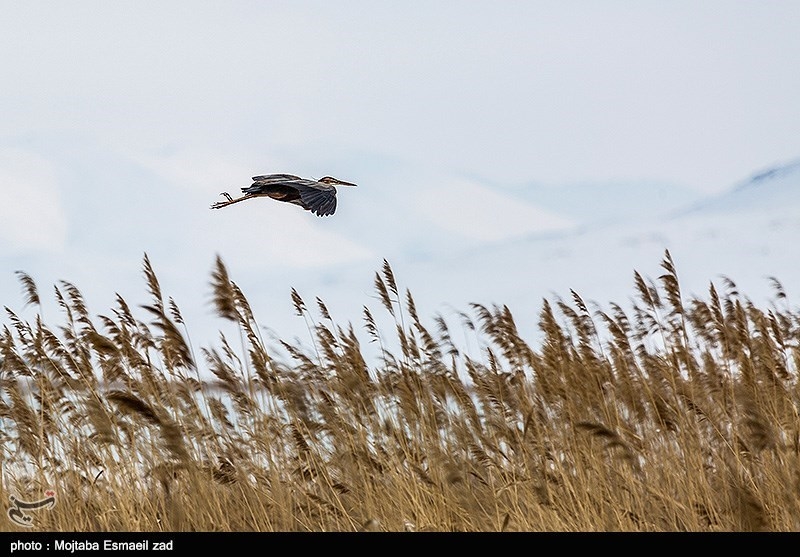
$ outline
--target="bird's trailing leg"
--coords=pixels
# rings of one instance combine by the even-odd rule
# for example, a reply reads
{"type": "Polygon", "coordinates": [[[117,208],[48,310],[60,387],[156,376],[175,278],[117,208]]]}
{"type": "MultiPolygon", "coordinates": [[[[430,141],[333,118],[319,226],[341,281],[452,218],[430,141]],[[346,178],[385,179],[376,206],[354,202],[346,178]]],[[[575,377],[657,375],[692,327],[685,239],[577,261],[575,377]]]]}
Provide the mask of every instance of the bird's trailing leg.
{"type": "Polygon", "coordinates": [[[211,205],[210,209],[217,209],[222,208],[227,206],[244,200],[254,196],[248,194],[243,196],[239,198],[233,199],[230,194],[226,192],[222,192],[220,195],[224,196],[227,201],[223,201],[217,202],[211,205]]]}

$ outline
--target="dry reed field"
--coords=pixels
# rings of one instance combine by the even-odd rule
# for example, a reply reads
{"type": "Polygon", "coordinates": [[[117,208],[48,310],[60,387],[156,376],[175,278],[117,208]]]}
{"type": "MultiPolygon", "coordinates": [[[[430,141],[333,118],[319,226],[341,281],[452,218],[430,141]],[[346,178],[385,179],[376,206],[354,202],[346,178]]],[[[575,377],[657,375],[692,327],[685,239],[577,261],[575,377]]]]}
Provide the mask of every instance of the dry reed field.
{"type": "MultiPolygon", "coordinates": [[[[107,315],[92,315],[76,286],[62,281],[54,289],[64,322],[53,328],[38,317],[28,322],[7,308],[0,338],[0,499],[5,505],[2,530],[26,530],[9,519],[10,501],[36,501],[52,490],[56,505],[26,511],[32,530],[53,531],[706,531],[800,531],[800,432],[798,384],[800,318],[776,279],[770,307],[758,308],[729,281],[709,286],[707,299],[684,297],[671,256],[665,252],[662,276],[652,281],[634,271],[632,300],[600,309],[571,291],[568,299],[543,300],[538,318],[541,339],[534,346],[521,338],[509,307],[474,305],[452,316],[421,314],[409,290],[399,287],[388,262],[375,273],[376,308],[364,307],[362,323],[338,325],[320,298],[309,304],[293,289],[291,298],[298,315],[308,321],[310,347],[284,342],[268,347],[248,301],[219,258],[210,276],[216,315],[238,334],[195,352],[178,306],[164,295],[147,256],[143,266],[150,302],[132,306],[120,297],[107,315]],[[467,336],[480,348],[471,356],[454,339],[467,336]],[[374,363],[364,355],[367,346],[378,354],[374,363]]],[[[41,307],[38,287],[29,275],[18,273],[28,305],[41,307]]]]}

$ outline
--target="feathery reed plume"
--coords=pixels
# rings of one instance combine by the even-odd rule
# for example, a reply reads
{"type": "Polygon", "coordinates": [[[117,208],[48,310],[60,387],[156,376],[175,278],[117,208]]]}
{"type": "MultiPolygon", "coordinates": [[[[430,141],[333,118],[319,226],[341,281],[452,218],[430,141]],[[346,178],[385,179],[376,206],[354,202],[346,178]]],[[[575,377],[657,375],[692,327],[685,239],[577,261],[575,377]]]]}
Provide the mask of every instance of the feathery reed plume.
{"type": "Polygon", "coordinates": [[[363,306],[363,319],[365,324],[365,328],[369,334],[371,338],[371,342],[380,341],[380,337],[378,327],[374,318],[371,312],[367,306],[363,306]]]}
{"type": "Polygon", "coordinates": [[[211,277],[212,295],[212,300],[218,316],[231,321],[238,322],[239,316],[235,301],[236,297],[232,282],[229,277],[227,269],[220,256],[216,256],[214,267],[211,277]]]}
{"type": "Polygon", "coordinates": [[[41,436],[42,428],[36,413],[26,400],[19,381],[4,381],[4,391],[9,398],[11,404],[8,414],[14,424],[17,435],[16,440],[19,449],[23,451],[36,461],[41,459],[43,448],[50,438],[41,436]]]}
{"type": "Polygon", "coordinates": [[[41,305],[37,287],[34,280],[26,273],[22,271],[16,271],[15,273],[20,281],[22,286],[26,305],[34,305],[39,306],[41,305]]]}
{"type": "Polygon", "coordinates": [[[294,309],[297,316],[303,316],[306,309],[304,301],[295,288],[291,288],[291,298],[294,309]]]}
{"type": "Polygon", "coordinates": [[[580,422],[575,425],[579,429],[587,432],[594,437],[602,440],[605,450],[609,451],[615,448],[621,449],[624,460],[632,462],[634,457],[631,445],[624,440],[620,435],[602,424],[587,422],[580,422]]]}
{"type": "Polygon", "coordinates": [[[395,315],[392,300],[390,299],[388,290],[384,282],[379,273],[375,273],[374,285],[379,295],[381,302],[386,310],[393,316],[395,315]]]}
{"type": "Polygon", "coordinates": [[[195,365],[193,359],[190,348],[183,335],[174,323],[164,311],[163,305],[156,303],[153,305],[142,305],[141,307],[153,314],[156,318],[152,324],[162,331],[162,335],[158,340],[158,345],[162,353],[168,369],[172,371],[178,368],[194,369],[195,365]]]}
{"type": "Polygon", "coordinates": [[[106,399],[117,404],[117,406],[126,411],[140,416],[153,425],[162,426],[162,421],[153,409],[146,403],[131,393],[116,390],[112,390],[106,394],[106,399]]]}
{"type": "Polygon", "coordinates": [[[389,288],[394,294],[396,299],[399,298],[399,293],[397,285],[395,279],[394,274],[391,267],[386,259],[384,259],[383,262],[382,270],[385,281],[389,288]]]}
{"type": "Polygon", "coordinates": [[[150,262],[148,255],[145,252],[143,262],[143,272],[145,276],[148,291],[149,291],[153,300],[156,305],[157,309],[163,313],[164,310],[163,305],[163,298],[159,282],[155,272],[150,262]]]}
{"type": "Polygon", "coordinates": [[[332,322],[333,320],[325,303],[317,296],[316,300],[319,311],[323,319],[327,320],[332,322]]]}
{"type": "Polygon", "coordinates": [[[179,308],[173,298],[170,296],[168,299],[168,304],[169,314],[172,320],[177,324],[184,324],[183,318],[179,308]]]}
{"type": "Polygon", "coordinates": [[[106,399],[116,404],[118,408],[126,413],[144,418],[147,423],[158,426],[165,447],[173,458],[178,461],[186,461],[188,457],[187,449],[180,429],[167,414],[156,412],[153,407],[132,393],[118,390],[112,390],[106,394],[106,399]]]}
{"type": "Polygon", "coordinates": [[[659,277],[664,285],[664,291],[667,295],[667,299],[671,307],[671,314],[677,316],[682,316],[684,312],[681,297],[680,287],[676,269],[669,250],[666,250],[661,266],[667,272],[659,277]]]}
{"type": "Polygon", "coordinates": [[[782,283],[774,276],[767,277],[767,278],[773,288],[775,298],[778,300],[785,300],[787,297],[786,292],[784,288],[782,283]]]}

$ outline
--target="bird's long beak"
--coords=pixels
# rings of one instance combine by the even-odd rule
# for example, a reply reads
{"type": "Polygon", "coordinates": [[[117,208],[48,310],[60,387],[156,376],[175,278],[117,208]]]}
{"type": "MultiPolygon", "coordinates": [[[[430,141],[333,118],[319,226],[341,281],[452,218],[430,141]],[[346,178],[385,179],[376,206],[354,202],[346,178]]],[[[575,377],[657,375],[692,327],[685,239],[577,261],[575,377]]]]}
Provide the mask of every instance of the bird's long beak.
{"type": "Polygon", "coordinates": [[[353,183],[348,182],[339,180],[337,178],[337,183],[336,185],[346,186],[350,186],[357,187],[357,185],[353,183]]]}

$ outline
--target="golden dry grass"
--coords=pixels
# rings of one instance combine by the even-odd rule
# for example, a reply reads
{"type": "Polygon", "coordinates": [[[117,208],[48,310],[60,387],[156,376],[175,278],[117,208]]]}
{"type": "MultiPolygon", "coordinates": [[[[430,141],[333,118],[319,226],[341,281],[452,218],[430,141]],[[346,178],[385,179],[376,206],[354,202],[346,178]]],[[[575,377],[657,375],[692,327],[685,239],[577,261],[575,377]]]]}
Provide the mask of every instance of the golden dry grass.
{"type": "MultiPolygon", "coordinates": [[[[573,291],[570,300],[543,300],[539,320],[542,339],[533,347],[520,336],[509,307],[475,305],[457,315],[459,334],[443,315],[422,319],[410,292],[399,287],[388,262],[374,276],[379,308],[364,307],[361,327],[338,326],[321,299],[312,311],[297,291],[291,291],[295,311],[308,322],[312,349],[284,342],[274,348],[265,345],[247,299],[218,258],[211,279],[216,313],[237,328],[240,338],[193,352],[178,306],[164,295],[147,257],[143,268],[151,302],[140,307],[150,320],[140,320],[120,296],[108,315],[92,316],[76,286],[62,282],[54,290],[64,321],[53,329],[38,316],[30,323],[6,308],[6,322],[0,334],[0,500],[36,500],[52,488],[58,501],[54,508],[30,512],[35,529],[53,531],[678,531],[800,530],[800,433],[798,386],[800,319],[778,282],[770,308],[758,308],[726,281],[722,290],[711,283],[707,299],[685,299],[669,252],[656,283],[634,273],[635,299],[627,306],[593,309],[573,291]],[[479,357],[471,357],[453,341],[465,331],[481,348],[479,357]],[[380,353],[375,362],[365,356],[364,340],[380,353]],[[375,313],[394,323],[388,338],[375,313]]],[[[37,307],[41,301],[34,280],[20,272],[26,302],[37,307]]],[[[19,528],[4,517],[2,530],[19,528]]]]}

